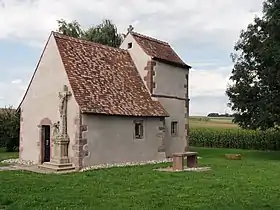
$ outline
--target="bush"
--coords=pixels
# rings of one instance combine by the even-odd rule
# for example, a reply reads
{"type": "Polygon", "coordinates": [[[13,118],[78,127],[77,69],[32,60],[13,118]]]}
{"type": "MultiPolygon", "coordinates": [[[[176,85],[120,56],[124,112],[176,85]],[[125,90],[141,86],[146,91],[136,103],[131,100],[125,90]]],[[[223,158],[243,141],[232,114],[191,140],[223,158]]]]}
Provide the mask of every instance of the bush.
{"type": "Polygon", "coordinates": [[[190,146],[203,147],[226,148],[248,149],[263,150],[280,150],[280,131],[259,131],[236,129],[229,129],[207,128],[192,128],[190,131],[190,146]]]}
{"type": "Polygon", "coordinates": [[[10,107],[8,108],[4,108],[0,109],[0,147],[5,147],[8,152],[14,151],[18,149],[19,145],[19,140],[20,120],[20,113],[17,113],[15,109],[14,109],[10,107]]]}

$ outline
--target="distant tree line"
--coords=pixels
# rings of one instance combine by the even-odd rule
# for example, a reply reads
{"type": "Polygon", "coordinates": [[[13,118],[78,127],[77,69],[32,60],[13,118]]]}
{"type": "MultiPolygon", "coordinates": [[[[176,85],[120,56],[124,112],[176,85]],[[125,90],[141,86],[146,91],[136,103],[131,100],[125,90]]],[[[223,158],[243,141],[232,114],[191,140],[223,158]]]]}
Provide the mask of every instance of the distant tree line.
{"type": "Polygon", "coordinates": [[[210,113],[206,116],[211,117],[234,117],[234,114],[230,114],[226,113],[224,114],[214,113],[210,113]]]}

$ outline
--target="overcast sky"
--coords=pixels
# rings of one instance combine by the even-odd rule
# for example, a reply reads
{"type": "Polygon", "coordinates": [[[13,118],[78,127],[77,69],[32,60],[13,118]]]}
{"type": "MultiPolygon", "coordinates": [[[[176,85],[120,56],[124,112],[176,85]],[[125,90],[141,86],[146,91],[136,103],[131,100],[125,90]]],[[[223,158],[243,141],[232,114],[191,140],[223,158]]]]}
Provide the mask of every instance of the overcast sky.
{"type": "Polygon", "coordinates": [[[35,69],[43,47],[51,31],[57,29],[57,20],[62,18],[68,21],[77,20],[85,28],[93,24],[99,24],[104,19],[111,19],[117,26],[120,33],[125,33],[128,25],[132,24],[137,32],[152,36],[169,42],[184,61],[193,67],[190,73],[190,115],[205,115],[211,112],[225,113],[228,100],[225,91],[232,68],[232,63],[230,57],[234,44],[238,39],[241,30],[246,28],[256,15],[261,16],[262,0],[139,0],[81,0],[77,1],[71,0],[0,0],[0,107],[11,105],[17,107],[35,69]]]}

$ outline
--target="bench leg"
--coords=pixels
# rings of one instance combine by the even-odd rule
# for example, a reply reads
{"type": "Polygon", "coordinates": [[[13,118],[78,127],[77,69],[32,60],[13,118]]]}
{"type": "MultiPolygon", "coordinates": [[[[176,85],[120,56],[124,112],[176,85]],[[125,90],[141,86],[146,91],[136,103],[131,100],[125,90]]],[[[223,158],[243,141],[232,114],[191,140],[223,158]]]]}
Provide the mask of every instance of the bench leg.
{"type": "Polygon", "coordinates": [[[195,155],[191,156],[188,156],[187,159],[187,167],[189,168],[193,168],[197,167],[197,156],[195,155]]]}
{"type": "Polygon", "coordinates": [[[177,170],[182,171],[184,168],[183,157],[173,157],[173,170],[177,170]]]}

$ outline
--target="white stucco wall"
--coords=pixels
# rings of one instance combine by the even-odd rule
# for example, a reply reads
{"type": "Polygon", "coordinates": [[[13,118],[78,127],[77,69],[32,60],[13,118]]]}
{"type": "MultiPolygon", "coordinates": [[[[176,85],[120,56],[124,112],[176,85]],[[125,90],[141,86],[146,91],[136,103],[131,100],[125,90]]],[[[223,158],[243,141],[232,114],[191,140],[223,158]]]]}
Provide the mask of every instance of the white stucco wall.
{"type": "Polygon", "coordinates": [[[176,97],[181,98],[180,100],[175,98],[163,98],[159,97],[158,99],[163,106],[171,116],[165,119],[166,131],[165,137],[166,151],[167,156],[169,156],[176,152],[184,152],[185,147],[187,142],[185,136],[185,125],[186,121],[185,116],[186,109],[185,108],[185,101],[183,100],[186,96],[186,89],[183,85],[187,84],[186,78],[187,70],[159,62],[156,62],[156,66],[154,67],[155,73],[154,80],[155,84],[154,94],[156,95],[176,97]],[[178,121],[178,134],[175,138],[171,136],[171,121],[178,121]]]}
{"type": "Polygon", "coordinates": [[[157,138],[157,134],[159,133],[160,119],[158,118],[143,118],[144,121],[144,139],[134,139],[134,124],[133,120],[143,119],[140,118],[112,116],[90,115],[83,115],[83,124],[88,125],[88,130],[85,134],[88,143],[87,148],[90,153],[89,156],[84,158],[84,167],[97,164],[110,163],[115,163],[137,161],[156,160],[165,158],[165,156],[160,155],[158,151],[159,146],[162,144],[162,139],[157,138]]]}
{"type": "MultiPolygon", "coordinates": [[[[59,99],[58,97],[59,91],[62,91],[63,85],[67,85],[70,91],[73,93],[68,80],[54,37],[51,36],[45,50],[26,96],[21,106],[23,121],[21,125],[21,134],[22,140],[20,144],[23,150],[20,157],[24,160],[30,160],[37,163],[39,159],[39,155],[41,151],[37,143],[39,140],[39,130],[38,126],[43,118],[49,118],[53,123],[59,121],[59,99]]],[[[70,138],[69,153],[70,158],[73,154],[71,146],[75,137],[75,131],[74,121],[79,109],[73,95],[69,98],[68,105],[68,133],[70,138]]]]}
{"type": "Polygon", "coordinates": [[[184,110],[185,105],[185,101],[175,99],[159,98],[159,101],[168,112],[170,116],[170,117],[165,118],[165,134],[164,143],[166,146],[166,150],[165,151],[167,156],[171,156],[174,153],[180,152],[184,152],[185,147],[187,142],[186,143],[185,132],[185,108],[184,110]],[[171,122],[173,121],[177,121],[178,123],[178,135],[176,136],[171,136],[171,122]]]}
{"type": "MultiPolygon", "coordinates": [[[[144,80],[144,78],[147,74],[147,71],[143,69],[147,66],[147,62],[151,59],[150,56],[147,55],[138,44],[131,34],[128,34],[124,40],[120,47],[122,49],[127,49],[131,56],[138,71],[141,76],[142,80],[144,80]],[[132,43],[132,48],[128,49],[128,43],[132,43]]],[[[146,86],[146,81],[145,84],[146,86]]]]}
{"type": "Polygon", "coordinates": [[[155,72],[154,81],[156,85],[155,89],[154,90],[154,94],[158,95],[177,96],[175,97],[185,98],[186,90],[184,86],[186,83],[186,78],[187,70],[159,62],[156,62],[156,66],[154,68],[155,72]]]}

